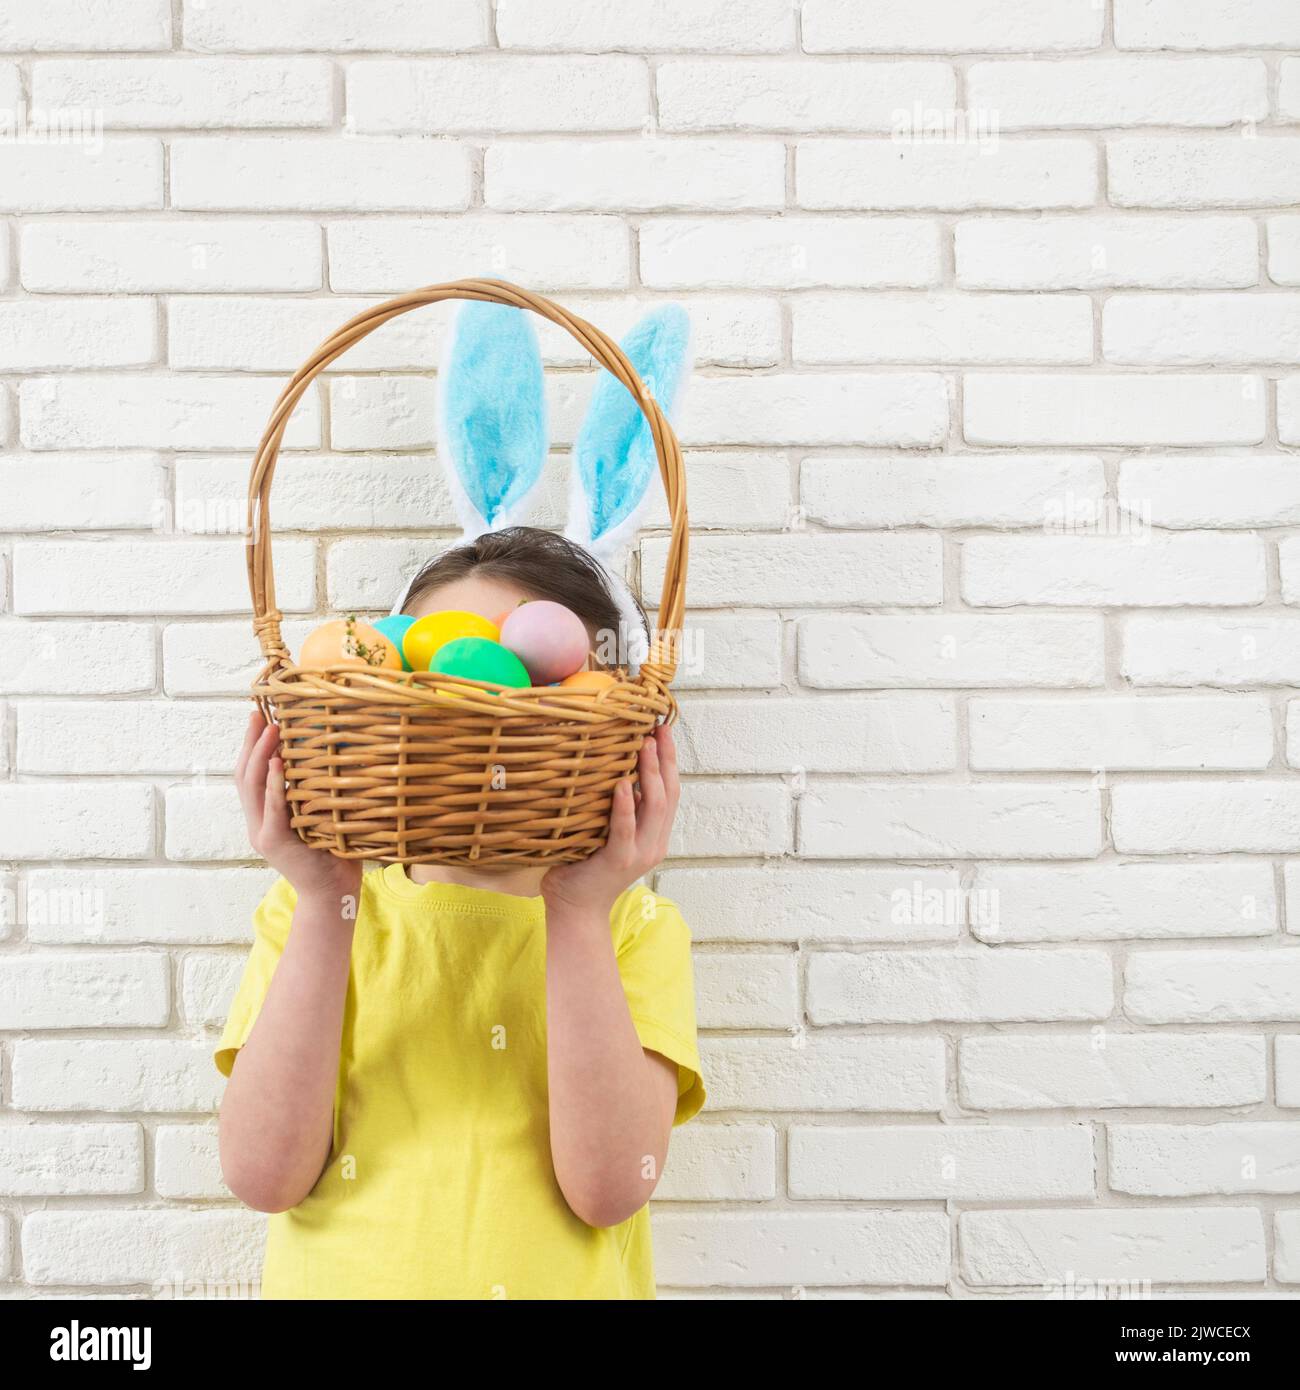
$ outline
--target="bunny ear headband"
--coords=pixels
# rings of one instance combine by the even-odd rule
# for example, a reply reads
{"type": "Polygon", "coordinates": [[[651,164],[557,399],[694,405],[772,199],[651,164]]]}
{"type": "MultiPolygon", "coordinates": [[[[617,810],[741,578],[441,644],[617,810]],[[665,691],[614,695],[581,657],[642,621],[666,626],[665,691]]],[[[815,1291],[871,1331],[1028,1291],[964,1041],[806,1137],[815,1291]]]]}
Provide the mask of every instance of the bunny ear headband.
{"type": "MultiPolygon", "coordinates": [[[[460,305],[440,376],[440,454],[463,533],[456,545],[521,522],[536,496],[549,446],[543,366],[530,313],[507,306],[470,300],[460,305]]],[[[637,672],[646,646],[640,615],[622,572],[643,515],[658,462],[650,429],[633,395],[613,376],[602,372],[573,448],[567,537],[585,548],[598,561],[621,616],[620,648],[627,652],[629,670],[637,672]]],[[[620,345],[665,414],[672,417],[689,370],[690,321],[681,306],[669,305],[643,316],[620,345]]],[[[411,574],[391,612],[401,612],[414,579],[411,574]]]]}

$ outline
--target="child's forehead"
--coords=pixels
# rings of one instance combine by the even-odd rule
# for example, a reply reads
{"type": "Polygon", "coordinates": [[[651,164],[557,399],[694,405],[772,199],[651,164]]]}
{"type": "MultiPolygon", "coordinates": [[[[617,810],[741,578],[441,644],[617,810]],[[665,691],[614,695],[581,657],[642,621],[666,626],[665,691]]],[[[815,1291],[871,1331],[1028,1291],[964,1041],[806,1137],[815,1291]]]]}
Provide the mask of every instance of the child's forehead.
{"type": "Polygon", "coordinates": [[[452,609],[477,613],[490,619],[495,619],[504,611],[512,608],[529,596],[524,590],[507,580],[476,575],[467,575],[448,581],[423,594],[409,610],[411,615],[417,617],[441,610],[452,609]]]}

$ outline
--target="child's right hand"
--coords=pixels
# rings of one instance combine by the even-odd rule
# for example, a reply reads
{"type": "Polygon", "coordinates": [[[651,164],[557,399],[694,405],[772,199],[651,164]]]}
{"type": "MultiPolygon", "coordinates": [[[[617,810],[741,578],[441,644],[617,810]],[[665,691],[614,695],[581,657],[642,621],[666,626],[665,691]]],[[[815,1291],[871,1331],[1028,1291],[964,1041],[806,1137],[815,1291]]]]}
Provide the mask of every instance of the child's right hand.
{"type": "Polygon", "coordinates": [[[279,730],[254,709],[234,774],[252,848],[288,881],[300,899],[330,900],[335,906],[342,897],[358,898],[362,873],[361,861],[339,859],[325,850],[306,845],[292,827],[285,792],[283,761],[278,754],[279,730]]]}

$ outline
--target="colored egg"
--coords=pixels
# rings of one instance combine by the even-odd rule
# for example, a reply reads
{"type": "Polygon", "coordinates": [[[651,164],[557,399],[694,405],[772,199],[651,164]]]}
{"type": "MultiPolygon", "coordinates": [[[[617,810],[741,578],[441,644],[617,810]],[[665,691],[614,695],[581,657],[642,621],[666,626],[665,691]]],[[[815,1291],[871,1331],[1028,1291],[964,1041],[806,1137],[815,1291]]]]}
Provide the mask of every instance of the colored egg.
{"type": "Polygon", "coordinates": [[[612,687],[619,684],[615,677],[606,672],[598,671],[579,671],[561,680],[559,684],[559,689],[586,689],[596,691],[612,687]]]}
{"type": "Polygon", "coordinates": [[[373,626],[350,617],[345,620],[331,621],[313,630],[304,641],[299,660],[300,666],[317,669],[333,666],[401,670],[401,655],[396,647],[373,626]]]}
{"type": "Polygon", "coordinates": [[[534,683],[539,685],[563,678],[576,672],[585,664],[590,648],[590,639],[585,624],[573,611],[560,604],[546,599],[527,602],[512,610],[500,629],[500,642],[522,661],[534,683]]]}
{"type": "Polygon", "coordinates": [[[432,659],[429,669],[434,672],[516,688],[527,688],[530,684],[528,672],[516,656],[498,643],[483,637],[470,636],[455,639],[444,644],[432,659]]]}
{"type": "Polygon", "coordinates": [[[428,671],[433,658],[444,645],[457,639],[471,637],[496,641],[499,636],[499,629],[494,623],[478,614],[459,610],[445,610],[419,617],[407,630],[403,640],[403,655],[410,668],[417,671],[428,671]]]}
{"type": "Polygon", "coordinates": [[[393,645],[401,657],[403,670],[413,669],[406,660],[403,651],[404,636],[417,619],[407,615],[397,614],[378,619],[372,626],[393,645]]]}

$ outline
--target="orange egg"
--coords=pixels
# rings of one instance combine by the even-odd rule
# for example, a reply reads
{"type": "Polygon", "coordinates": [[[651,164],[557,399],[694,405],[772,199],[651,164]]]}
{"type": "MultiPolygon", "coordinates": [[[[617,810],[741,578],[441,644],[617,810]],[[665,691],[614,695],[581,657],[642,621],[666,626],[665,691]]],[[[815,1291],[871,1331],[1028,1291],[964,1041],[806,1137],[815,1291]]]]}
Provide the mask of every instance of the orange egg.
{"type": "Polygon", "coordinates": [[[372,626],[350,617],[345,620],[331,621],[313,630],[304,641],[299,659],[299,666],[315,669],[338,666],[366,669],[402,669],[401,655],[391,642],[372,626]]]}
{"type": "Polygon", "coordinates": [[[606,672],[598,671],[579,671],[565,678],[558,683],[558,688],[600,690],[618,685],[616,678],[606,672]]]}

